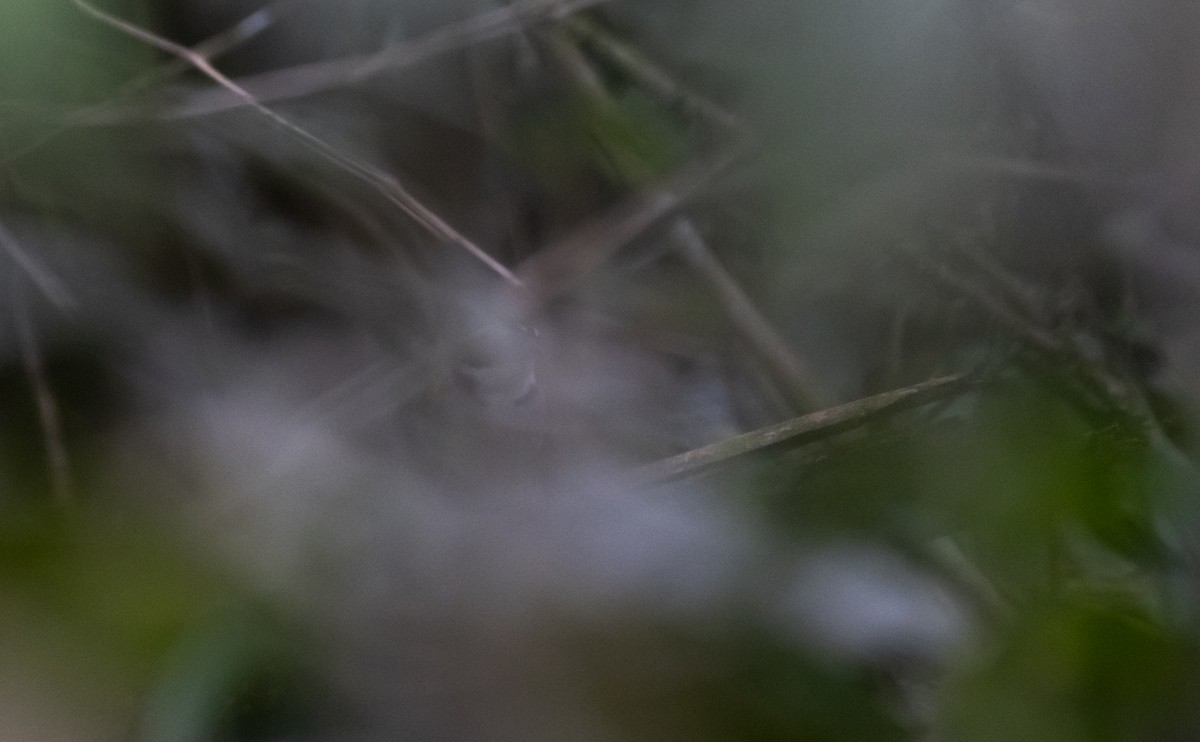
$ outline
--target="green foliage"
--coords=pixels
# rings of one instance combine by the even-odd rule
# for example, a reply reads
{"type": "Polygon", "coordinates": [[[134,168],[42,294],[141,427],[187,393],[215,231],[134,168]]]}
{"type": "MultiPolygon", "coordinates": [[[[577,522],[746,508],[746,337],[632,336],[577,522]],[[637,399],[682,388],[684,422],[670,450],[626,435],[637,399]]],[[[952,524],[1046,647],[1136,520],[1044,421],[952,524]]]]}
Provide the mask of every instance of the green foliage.
{"type": "MultiPolygon", "coordinates": [[[[301,671],[277,621],[212,570],[183,555],[156,520],[78,514],[71,520],[27,511],[10,513],[0,530],[0,620],[27,650],[35,648],[38,673],[59,677],[60,687],[43,689],[65,716],[93,714],[141,717],[137,739],[156,742],[208,741],[246,710],[236,708],[257,692],[252,683],[268,682],[276,693],[293,694],[302,686],[301,671]],[[101,673],[105,681],[97,683],[94,673],[101,673]]],[[[284,708],[281,700],[253,701],[259,722],[284,708]]],[[[0,661],[9,662],[12,646],[0,645],[0,661]]]]}
{"type": "Polygon", "coordinates": [[[513,126],[514,149],[522,164],[550,187],[576,183],[581,179],[600,176],[621,189],[635,189],[664,178],[680,165],[689,148],[689,136],[663,103],[636,88],[628,88],[611,97],[598,98],[576,89],[535,99],[517,109],[513,126]]]}
{"type": "Polygon", "coordinates": [[[908,733],[896,719],[866,672],[799,652],[769,632],[743,626],[721,624],[718,630],[676,626],[652,627],[606,627],[605,632],[577,637],[584,674],[605,715],[616,720],[626,740],[677,738],[731,742],[742,740],[828,742],[850,738],[867,742],[891,742],[906,739],[908,733]]]}
{"type": "MultiPolygon", "coordinates": [[[[9,107],[8,114],[19,113],[21,104],[53,107],[94,102],[112,93],[117,85],[147,66],[153,55],[147,47],[98,24],[82,15],[70,2],[43,2],[39,0],[8,0],[0,10],[0,98],[9,107]]],[[[109,10],[134,20],[145,19],[142,0],[123,0],[104,4],[109,10]]]]}
{"type": "Polygon", "coordinates": [[[1112,595],[1079,593],[1064,595],[1024,611],[1003,629],[982,656],[962,669],[947,685],[943,699],[947,738],[972,742],[1019,739],[1031,741],[1128,742],[1135,740],[1189,740],[1200,720],[1192,702],[1200,688],[1200,658],[1193,640],[1165,627],[1139,607],[1112,595]]]}

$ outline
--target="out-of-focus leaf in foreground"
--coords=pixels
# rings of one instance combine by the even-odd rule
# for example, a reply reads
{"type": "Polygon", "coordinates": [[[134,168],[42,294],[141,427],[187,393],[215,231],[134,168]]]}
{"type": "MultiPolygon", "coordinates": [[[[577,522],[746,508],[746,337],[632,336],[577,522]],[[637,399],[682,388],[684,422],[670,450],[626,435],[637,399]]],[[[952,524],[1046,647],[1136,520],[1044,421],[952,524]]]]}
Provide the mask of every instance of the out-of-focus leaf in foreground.
{"type": "MultiPolygon", "coordinates": [[[[133,733],[135,739],[162,741],[204,740],[248,713],[237,704],[260,702],[250,696],[256,678],[275,672],[274,684],[289,693],[297,675],[281,631],[268,612],[254,606],[230,583],[187,557],[148,520],[79,515],[69,523],[57,517],[10,517],[0,530],[0,624],[5,638],[0,647],[0,714],[17,721],[21,740],[84,739],[133,733]]],[[[275,712],[268,705],[248,712],[262,718],[275,712]]]]}
{"type": "Polygon", "coordinates": [[[1076,594],[1057,599],[1028,612],[1001,632],[998,643],[974,664],[949,682],[945,691],[947,739],[979,742],[1019,739],[1031,742],[1111,742],[1131,740],[1190,740],[1200,719],[1194,701],[1200,691],[1200,658],[1193,640],[1163,627],[1139,608],[1108,595],[1076,594]]]}

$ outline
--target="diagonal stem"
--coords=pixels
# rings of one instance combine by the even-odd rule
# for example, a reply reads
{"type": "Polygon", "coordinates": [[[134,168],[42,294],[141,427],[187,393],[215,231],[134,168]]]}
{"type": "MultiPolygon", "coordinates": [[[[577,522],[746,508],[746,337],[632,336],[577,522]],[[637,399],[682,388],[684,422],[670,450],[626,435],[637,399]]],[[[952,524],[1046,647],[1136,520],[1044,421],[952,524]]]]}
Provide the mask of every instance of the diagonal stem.
{"type": "Polygon", "coordinates": [[[822,410],[752,431],[646,465],[631,472],[631,479],[643,485],[658,484],[699,473],[743,456],[784,444],[799,444],[824,439],[889,415],[937,401],[953,398],[973,389],[976,383],[961,375],[949,375],[822,410]]]}
{"type": "Polygon", "coordinates": [[[194,50],[161,37],[94,7],[84,0],[72,0],[85,14],[128,35],[187,62],[279,127],[290,134],[319,156],[372,187],[435,236],[462,247],[510,284],[520,287],[521,281],[510,271],[414,197],[392,176],[341,152],[327,142],[263,104],[252,94],[215,68],[209,60],[194,50]]]}

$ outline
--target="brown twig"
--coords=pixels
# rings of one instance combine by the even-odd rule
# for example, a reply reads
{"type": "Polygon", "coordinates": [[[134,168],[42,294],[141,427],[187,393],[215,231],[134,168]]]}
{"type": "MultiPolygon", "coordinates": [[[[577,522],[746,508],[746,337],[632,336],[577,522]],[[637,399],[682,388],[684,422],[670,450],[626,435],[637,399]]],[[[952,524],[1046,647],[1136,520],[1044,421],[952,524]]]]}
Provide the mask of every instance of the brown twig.
{"type": "MultiPolygon", "coordinates": [[[[236,49],[257,36],[290,13],[295,11],[301,0],[273,0],[227,28],[191,47],[196,54],[212,61],[236,49]]],[[[130,82],[121,92],[126,95],[138,92],[171,79],[193,68],[187,60],[176,58],[165,63],[130,82]]]]}
{"type": "Polygon", "coordinates": [[[691,164],[661,186],[643,192],[590,220],[558,242],[543,249],[521,264],[517,270],[518,279],[529,289],[533,301],[543,303],[563,293],[610,258],[618,250],[689,199],[699,190],[735,161],[740,152],[731,150],[710,159],[691,164]]]}
{"type": "Polygon", "coordinates": [[[325,141],[260,102],[252,94],[215,68],[210,61],[193,50],[161,37],[94,7],[84,0],[71,0],[74,4],[89,16],[119,31],[187,62],[276,125],[291,135],[316,154],[337,167],[372,187],[390,202],[435,236],[460,246],[512,285],[520,286],[521,282],[512,272],[451,226],[407,191],[394,177],[366,163],[346,155],[325,141]]]}
{"type": "MultiPolygon", "coordinates": [[[[671,236],[684,260],[700,277],[710,285],[731,323],[763,360],[777,381],[781,384],[794,412],[811,410],[833,403],[833,397],[823,389],[807,366],[774,329],[711,251],[690,218],[680,215],[674,221],[671,236]]],[[[551,53],[597,107],[610,108],[616,105],[600,77],[582,53],[576,40],[555,29],[544,35],[551,53]]],[[[661,216],[678,205],[668,199],[655,203],[660,209],[648,208],[647,213],[661,216]]],[[[632,51],[625,48],[625,59],[636,65],[632,51]]],[[[666,76],[655,69],[660,85],[666,76]]],[[[578,255],[573,258],[576,264],[583,263],[578,255]]],[[[629,173],[629,180],[634,180],[637,174],[629,173]]]]}
{"type": "MultiPolygon", "coordinates": [[[[124,84],[113,97],[68,113],[52,128],[18,149],[4,156],[0,164],[8,165],[38,150],[64,134],[112,111],[119,110],[119,104],[140,92],[166,81],[194,67],[187,60],[175,58],[124,84]]],[[[242,45],[268,28],[280,16],[299,0],[275,0],[243,18],[232,26],[192,47],[192,51],[210,62],[242,45]]]]}
{"type": "Polygon", "coordinates": [[[631,472],[631,477],[637,484],[652,485],[696,474],[739,457],[786,443],[794,445],[824,439],[891,414],[960,395],[973,388],[974,384],[962,375],[950,375],[819,411],[746,433],[638,468],[631,472]]]}
{"type": "MultiPolygon", "coordinates": [[[[303,97],[361,82],[383,72],[403,68],[483,42],[511,35],[539,22],[562,19],[608,0],[575,0],[571,2],[556,2],[552,0],[527,0],[476,15],[460,23],[450,24],[414,41],[397,43],[374,53],[309,63],[247,77],[237,81],[237,87],[249,93],[260,103],[271,103],[303,97]]],[[[94,125],[110,125],[145,119],[168,120],[210,115],[251,105],[244,96],[223,85],[217,89],[204,90],[187,95],[183,100],[164,105],[117,110],[90,117],[86,123],[94,125]]]]}
{"type": "Polygon", "coordinates": [[[679,218],[672,227],[672,236],[677,246],[677,251],[692,269],[709,284],[735,329],[763,360],[783,390],[794,410],[801,411],[816,409],[833,403],[834,398],[822,385],[805,362],[793,351],[718,260],[690,219],[679,218]]]}

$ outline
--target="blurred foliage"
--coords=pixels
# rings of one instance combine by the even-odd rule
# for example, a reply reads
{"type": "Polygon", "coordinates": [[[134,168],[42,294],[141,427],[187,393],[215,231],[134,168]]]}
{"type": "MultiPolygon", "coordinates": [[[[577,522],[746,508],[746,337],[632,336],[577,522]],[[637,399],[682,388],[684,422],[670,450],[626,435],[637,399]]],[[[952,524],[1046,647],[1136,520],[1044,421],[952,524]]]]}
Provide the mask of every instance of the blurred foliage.
{"type": "MultiPolygon", "coordinates": [[[[48,113],[40,108],[95,102],[113,93],[117,86],[149,64],[154,54],[144,45],[127,38],[117,37],[86,18],[69,3],[47,3],[36,0],[11,0],[0,11],[0,88],[8,113],[48,113]],[[21,111],[22,106],[28,106],[33,110],[21,111]]],[[[122,0],[112,5],[112,11],[137,22],[146,20],[146,9],[143,0],[122,0]]]]}
{"type": "Polygon", "coordinates": [[[628,627],[615,644],[611,635],[577,637],[584,666],[589,672],[602,708],[617,720],[628,739],[687,738],[713,740],[809,740],[823,742],[847,738],[884,741],[906,739],[908,734],[889,711],[868,673],[795,651],[769,632],[726,626],[719,632],[681,633],[677,627],[644,628],[628,627]],[[645,653],[656,660],[648,667],[635,655],[645,653]]]}
{"type": "MultiPolygon", "coordinates": [[[[735,111],[721,126],[641,79],[631,65],[543,19],[500,33],[478,20],[505,6],[487,3],[301,2],[229,51],[239,80],[249,79],[286,126],[190,70],[127,89],[165,57],[64,2],[7,0],[0,12],[0,719],[20,714],[22,739],[104,737],[157,741],[378,738],[394,727],[449,739],[523,739],[503,705],[523,689],[487,687],[471,671],[544,690],[549,705],[579,689],[579,708],[513,710],[553,729],[596,716],[596,739],[1130,741],[1200,738],[1199,476],[1191,443],[1194,379],[1159,387],[1159,365],[1185,357],[1189,341],[1168,331],[1196,309],[1194,286],[1160,291],[1108,242],[1129,206],[1054,170],[1074,157],[1053,113],[998,48],[990,17],[970,2],[612,2],[588,12],[600,27],[735,111]],[[971,392],[790,447],[768,446],[701,481],[617,501],[640,516],[618,524],[584,567],[577,511],[540,530],[546,490],[626,487],[618,471],[801,412],[772,379],[763,334],[812,367],[846,401],[950,372],[973,376],[971,392]],[[733,177],[704,185],[669,217],[711,236],[709,272],[653,225],[606,245],[628,225],[602,219],[724,147],[752,152],[733,177]],[[564,232],[591,268],[567,297],[518,297],[460,248],[468,237],[512,270],[564,232]],[[796,597],[800,572],[830,543],[880,553],[934,595],[925,614],[853,570],[796,597]],[[385,50],[411,52],[432,37],[438,52],[393,69],[344,68],[333,82],[305,63],[385,50]],[[692,603],[640,584],[646,573],[705,595],[692,603]],[[66,450],[72,486],[55,500],[55,448],[66,450]],[[514,393],[498,404],[474,394],[489,381],[514,393]],[[401,185],[455,232],[397,198],[401,185]],[[867,625],[850,649],[825,635],[867,625]],[[522,337],[481,355],[471,339],[522,337]]],[[[155,18],[190,42],[233,26],[255,6],[112,0],[103,9],[138,25],[155,18]]]]}
{"type": "Polygon", "coordinates": [[[967,740],[1089,740],[1104,741],[1148,739],[1183,740],[1193,736],[1198,716],[1192,701],[1200,687],[1200,665],[1195,640],[1157,622],[1142,609],[1113,594],[1073,592],[1034,604],[1002,631],[995,644],[981,660],[964,669],[947,684],[945,710],[949,738],[967,740]]]}
{"type": "Polygon", "coordinates": [[[600,102],[585,94],[571,93],[531,102],[520,109],[515,124],[515,149],[527,167],[550,185],[576,182],[582,177],[602,175],[624,188],[642,186],[661,179],[681,163],[687,150],[687,138],[660,103],[641,91],[632,89],[617,98],[600,102]]]}
{"type": "MultiPolygon", "coordinates": [[[[158,519],[109,514],[77,513],[70,519],[29,507],[7,511],[0,533],[0,611],[8,638],[0,652],[6,662],[21,663],[7,671],[29,671],[31,694],[46,693],[62,718],[93,718],[92,724],[124,726],[137,717],[131,739],[179,741],[240,738],[232,734],[240,717],[253,716],[255,724],[287,724],[297,711],[284,709],[303,689],[302,670],[279,622],[235,585],[181,550],[158,519]],[[256,683],[269,682],[273,696],[257,697],[256,683]],[[44,677],[54,677],[62,687],[38,688],[44,677]]],[[[0,707],[30,702],[1,693],[0,707]]],[[[55,723],[45,719],[43,731],[49,735],[55,723]]],[[[41,738],[36,726],[28,734],[41,738]]]]}

